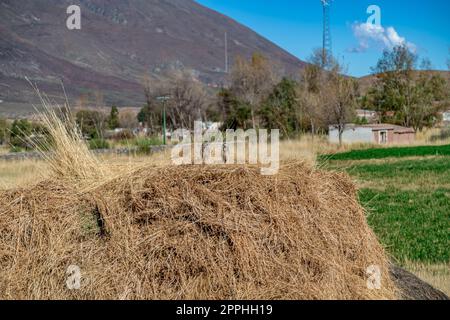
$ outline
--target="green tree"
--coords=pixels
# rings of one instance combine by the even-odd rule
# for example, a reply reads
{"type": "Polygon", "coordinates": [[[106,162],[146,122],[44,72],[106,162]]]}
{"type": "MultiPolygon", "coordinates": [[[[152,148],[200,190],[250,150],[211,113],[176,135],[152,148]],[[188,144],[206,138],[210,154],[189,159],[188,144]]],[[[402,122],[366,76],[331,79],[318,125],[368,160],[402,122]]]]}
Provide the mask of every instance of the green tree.
{"type": "Polygon", "coordinates": [[[108,125],[109,129],[113,130],[117,128],[119,128],[120,124],[119,119],[119,111],[117,107],[116,106],[112,106],[110,114],[108,120],[108,125]]]}
{"type": "Polygon", "coordinates": [[[373,70],[377,79],[366,95],[362,100],[363,107],[372,108],[380,112],[382,122],[390,122],[421,130],[426,126],[432,126],[436,120],[437,114],[443,107],[443,103],[446,99],[445,89],[445,80],[436,73],[425,71],[418,71],[416,67],[418,57],[414,54],[410,52],[406,46],[399,46],[389,50],[385,50],[382,56],[373,70]],[[395,117],[391,116],[394,111],[395,117]]]}
{"type": "Polygon", "coordinates": [[[138,114],[137,115],[137,120],[141,123],[148,124],[151,117],[151,112],[150,107],[146,105],[147,106],[142,107],[138,114]]]}
{"type": "Polygon", "coordinates": [[[416,130],[422,131],[424,127],[431,127],[435,125],[439,118],[439,114],[441,111],[445,111],[448,106],[447,104],[448,94],[446,90],[446,81],[438,74],[431,74],[424,73],[418,77],[413,88],[413,93],[414,99],[409,110],[408,119],[411,126],[416,130]]]}
{"type": "Polygon", "coordinates": [[[0,145],[5,143],[7,140],[9,136],[9,130],[10,128],[8,123],[7,120],[3,119],[0,118],[0,145]]]}
{"type": "Polygon", "coordinates": [[[413,71],[415,70],[418,57],[410,51],[405,45],[395,47],[391,50],[385,50],[376,65],[372,70],[377,79],[375,83],[369,90],[367,95],[362,100],[365,107],[374,109],[381,113],[381,122],[396,122],[389,116],[393,110],[400,118],[398,124],[408,125],[407,115],[405,111],[410,107],[413,101],[413,71]]]}
{"type": "Polygon", "coordinates": [[[294,132],[299,132],[299,126],[298,101],[296,88],[298,84],[290,79],[284,78],[274,87],[273,91],[263,103],[260,113],[261,125],[268,129],[279,129],[285,137],[289,137],[294,132]]]}
{"type": "Polygon", "coordinates": [[[24,119],[14,120],[11,126],[10,138],[10,142],[11,146],[15,149],[31,149],[30,141],[30,137],[33,131],[33,126],[28,120],[24,119]]]}
{"type": "Polygon", "coordinates": [[[139,123],[141,123],[152,131],[152,133],[157,133],[160,128],[161,128],[162,118],[162,110],[161,106],[157,105],[158,104],[152,102],[151,104],[148,104],[143,107],[142,107],[137,116],[137,119],[139,123]]]}
{"type": "Polygon", "coordinates": [[[90,110],[79,110],[76,115],[76,122],[84,136],[86,136],[91,139],[98,139],[103,137],[103,132],[105,128],[105,115],[101,112],[90,110]]]}
{"type": "Polygon", "coordinates": [[[223,129],[247,129],[252,126],[251,107],[249,104],[240,100],[233,94],[231,90],[227,89],[222,89],[218,94],[218,101],[220,112],[222,113],[223,125],[223,129]]]}

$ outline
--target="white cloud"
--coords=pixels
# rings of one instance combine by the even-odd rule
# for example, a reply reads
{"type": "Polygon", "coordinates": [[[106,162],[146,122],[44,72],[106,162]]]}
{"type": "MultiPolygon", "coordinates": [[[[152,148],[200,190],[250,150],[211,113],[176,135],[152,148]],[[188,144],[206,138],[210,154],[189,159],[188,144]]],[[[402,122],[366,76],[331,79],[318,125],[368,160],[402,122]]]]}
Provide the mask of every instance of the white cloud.
{"type": "Polygon", "coordinates": [[[407,41],[406,38],[400,36],[394,27],[389,27],[385,28],[381,26],[370,23],[356,23],[352,25],[353,32],[359,43],[358,47],[350,49],[350,51],[356,53],[361,52],[365,52],[373,44],[386,48],[391,49],[396,46],[402,45],[406,45],[411,51],[416,51],[416,47],[414,44],[407,41]]]}

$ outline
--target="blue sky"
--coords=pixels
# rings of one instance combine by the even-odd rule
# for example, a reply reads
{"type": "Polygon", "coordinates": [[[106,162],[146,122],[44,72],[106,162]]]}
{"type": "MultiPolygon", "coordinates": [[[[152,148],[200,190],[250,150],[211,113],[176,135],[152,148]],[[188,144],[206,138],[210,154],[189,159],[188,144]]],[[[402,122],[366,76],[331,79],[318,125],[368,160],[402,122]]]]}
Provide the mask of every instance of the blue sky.
{"type": "MultiPolygon", "coordinates": [[[[348,73],[355,76],[362,76],[370,73],[370,67],[375,65],[384,48],[403,42],[412,48],[422,57],[430,58],[433,69],[446,69],[446,60],[449,56],[450,40],[450,0],[334,0],[331,10],[331,23],[333,42],[333,54],[348,67],[348,73]],[[371,5],[377,5],[381,10],[381,28],[367,28],[367,8],[371,5]]],[[[201,4],[218,11],[251,28],[291,53],[304,60],[310,55],[313,49],[321,46],[322,40],[322,8],[319,0],[196,0],[201,4]]]]}

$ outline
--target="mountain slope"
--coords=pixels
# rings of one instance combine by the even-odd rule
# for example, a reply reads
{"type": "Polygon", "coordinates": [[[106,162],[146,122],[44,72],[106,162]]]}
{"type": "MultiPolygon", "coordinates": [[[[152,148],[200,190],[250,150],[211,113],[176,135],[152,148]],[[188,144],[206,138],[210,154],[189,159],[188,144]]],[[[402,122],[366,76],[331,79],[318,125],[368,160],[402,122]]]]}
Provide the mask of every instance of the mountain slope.
{"type": "Polygon", "coordinates": [[[0,0],[0,100],[4,101],[0,108],[8,102],[25,103],[34,98],[23,78],[27,76],[37,82],[40,87],[54,95],[61,95],[60,83],[62,79],[71,98],[75,99],[95,91],[103,92],[105,103],[123,105],[135,105],[143,102],[141,84],[142,78],[147,75],[155,76],[169,68],[190,68],[196,70],[201,81],[207,84],[222,83],[224,76],[225,35],[227,31],[230,60],[237,55],[249,56],[254,52],[260,52],[290,72],[297,72],[304,63],[246,27],[223,15],[190,0],[0,0]],[[66,29],[67,7],[75,3],[81,7],[81,30],[70,30],[66,29]]]}

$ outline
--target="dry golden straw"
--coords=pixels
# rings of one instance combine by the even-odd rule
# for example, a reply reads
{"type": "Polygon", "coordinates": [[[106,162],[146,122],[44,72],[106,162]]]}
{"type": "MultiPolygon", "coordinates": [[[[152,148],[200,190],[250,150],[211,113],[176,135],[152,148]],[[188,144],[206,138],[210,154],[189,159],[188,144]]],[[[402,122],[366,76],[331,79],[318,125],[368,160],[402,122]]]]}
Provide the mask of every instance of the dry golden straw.
{"type": "Polygon", "coordinates": [[[383,249],[367,224],[364,211],[358,203],[355,186],[346,175],[318,170],[302,162],[284,164],[277,176],[262,176],[255,166],[200,166],[164,167],[144,166],[140,168],[115,171],[100,164],[84,146],[78,133],[53,113],[47,113],[46,124],[54,140],[55,150],[48,159],[53,170],[53,178],[29,188],[0,192],[0,299],[392,299],[397,297],[397,291],[389,276],[388,261],[383,249]],[[366,268],[377,264],[382,270],[382,285],[380,290],[368,290],[366,268]],[[68,265],[79,265],[82,274],[81,289],[69,290],[66,285],[68,265]]]}

